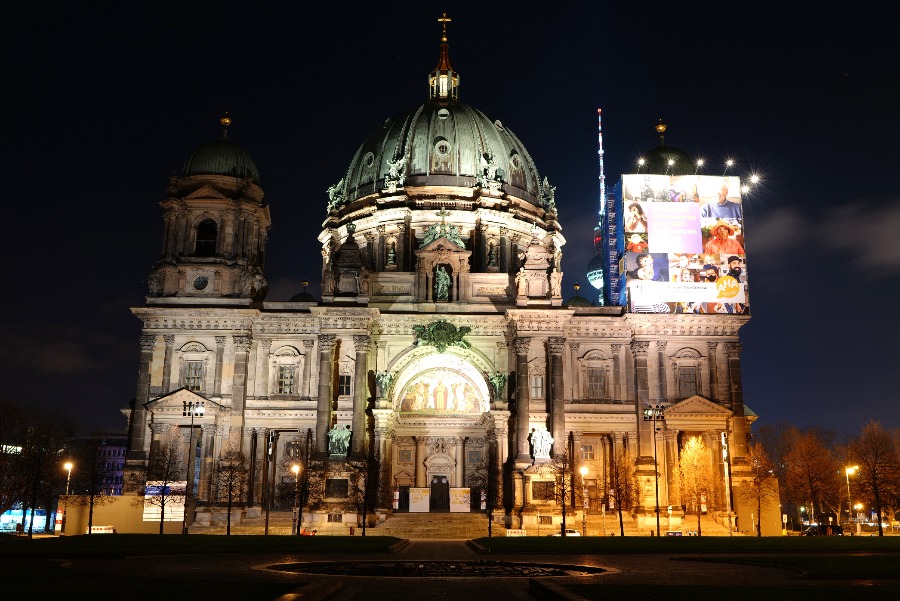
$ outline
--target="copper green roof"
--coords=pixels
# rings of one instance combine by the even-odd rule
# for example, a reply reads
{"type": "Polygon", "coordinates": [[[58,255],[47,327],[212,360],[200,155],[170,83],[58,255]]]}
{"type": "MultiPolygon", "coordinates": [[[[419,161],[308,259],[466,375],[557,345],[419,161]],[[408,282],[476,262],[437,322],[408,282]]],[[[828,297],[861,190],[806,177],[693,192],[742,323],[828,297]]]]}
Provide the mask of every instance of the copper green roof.
{"type": "Polygon", "coordinates": [[[222,175],[240,178],[248,178],[254,183],[259,184],[259,173],[255,164],[251,157],[238,146],[227,139],[223,138],[204,143],[194,151],[185,163],[183,172],[184,176],[202,175],[222,175]]]}

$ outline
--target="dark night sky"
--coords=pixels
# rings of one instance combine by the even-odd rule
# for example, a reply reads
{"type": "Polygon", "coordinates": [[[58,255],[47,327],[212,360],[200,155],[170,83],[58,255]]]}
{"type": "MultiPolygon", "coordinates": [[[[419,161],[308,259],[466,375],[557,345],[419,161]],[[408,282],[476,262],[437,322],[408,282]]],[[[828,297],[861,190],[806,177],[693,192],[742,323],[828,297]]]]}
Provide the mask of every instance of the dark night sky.
{"type": "Polygon", "coordinates": [[[852,434],[871,418],[900,428],[895,388],[900,284],[900,207],[897,189],[898,55],[890,27],[897,17],[856,7],[853,14],[778,7],[761,3],[483,2],[423,1],[380,3],[332,2],[306,11],[222,2],[105,3],[10,2],[2,10],[2,144],[5,280],[0,327],[0,397],[81,414],[86,428],[125,426],[118,409],[134,396],[140,324],[127,309],[142,304],[146,277],[160,252],[161,210],[167,180],[196,146],[219,135],[218,117],[227,109],[235,120],[229,135],[256,160],[273,219],[267,266],[271,300],[285,300],[299,290],[298,279],[319,280],[320,258],[316,236],[325,217],[326,188],[340,179],[358,144],[388,117],[425,100],[426,75],[437,62],[440,11],[449,12],[451,63],[461,74],[460,99],[514,130],[554,186],[565,237],[565,291],[584,277],[598,205],[596,108],[603,107],[607,183],[612,186],[657,139],[653,127],[661,116],[669,126],[666,142],[718,165],[732,155],[741,174],[760,172],[764,185],[745,200],[748,264],[753,317],[742,333],[745,402],[768,424],[785,421],[852,434]]]}

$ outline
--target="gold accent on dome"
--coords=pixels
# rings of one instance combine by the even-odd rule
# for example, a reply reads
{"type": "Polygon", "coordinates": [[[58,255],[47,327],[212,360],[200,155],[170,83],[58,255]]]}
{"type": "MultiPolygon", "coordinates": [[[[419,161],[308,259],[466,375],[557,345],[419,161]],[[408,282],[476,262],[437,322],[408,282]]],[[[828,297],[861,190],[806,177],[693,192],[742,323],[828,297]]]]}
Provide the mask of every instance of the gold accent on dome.
{"type": "Polygon", "coordinates": [[[660,118],[658,123],[655,127],[656,131],[661,134],[662,134],[666,131],[667,127],[663,122],[664,121],[660,118]]]}
{"type": "Polygon", "coordinates": [[[232,122],[232,120],[228,113],[226,112],[224,116],[220,118],[220,122],[222,126],[226,127],[226,128],[230,126],[232,122]]]}
{"type": "Polygon", "coordinates": [[[447,16],[446,12],[444,12],[442,17],[438,19],[438,23],[442,23],[443,27],[441,41],[445,43],[448,41],[447,36],[447,24],[453,20],[447,16]]]}

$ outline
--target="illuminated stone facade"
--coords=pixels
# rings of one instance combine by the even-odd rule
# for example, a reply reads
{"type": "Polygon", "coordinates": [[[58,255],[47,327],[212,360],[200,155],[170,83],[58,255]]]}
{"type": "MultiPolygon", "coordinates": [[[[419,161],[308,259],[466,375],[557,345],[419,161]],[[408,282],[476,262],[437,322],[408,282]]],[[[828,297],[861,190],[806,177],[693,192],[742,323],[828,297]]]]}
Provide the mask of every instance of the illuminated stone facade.
{"type": "MultiPolygon", "coordinates": [[[[312,431],[312,446],[335,480],[349,473],[329,449],[329,430],[350,428],[349,456],[359,458],[376,451],[383,463],[378,510],[408,510],[410,489],[428,488],[434,501],[448,489],[470,488],[473,509],[494,475],[498,484],[497,512],[509,527],[532,526],[539,515],[559,514],[559,502],[546,497],[552,462],[535,444],[544,429],[554,440],[548,454],[555,457],[568,450],[573,468],[584,467],[591,512],[608,503],[610,471],[617,457],[626,456],[641,490],[629,508],[642,527],[655,520],[654,464],[659,466],[659,506],[674,505],[676,524],[682,515],[677,468],[680,445],[686,436],[703,435],[724,485],[721,433],[726,433],[736,470],[746,455],[747,418],[741,392],[738,333],[747,316],[628,314],[623,307],[565,307],[560,290],[563,239],[552,186],[539,176],[532,158],[507,126],[458,101],[459,76],[450,66],[444,38],[440,64],[431,77],[431,97],[419,107],[390,119],[363,143],[340,182],[329,189],[327,215],[319,238],[322,250],[322,299],[261,300],[266,288],[261,259],[270,218],[248,157],[235,147],[218,145],[207,155],[194,153],[191,172],[174,179],[163,207],[166,221],[162,259],[154,270],[146,306],[132,310],[143,323],[137,397],[131,416],[129,468],[136,470],[175,427],[182,434],[200,510],[215,499],[210,473],[224,448],[239,448],[249,457],[252,481],[245,505],[255,508],[265,501],[273,482],[293,482],[288,463],[312,431]],[[666,425],[654,438],[654,423],[642,419],[648,405],[663,405],[666,425]]],[[[325,496],[305,517],[314,522],[333,512],[355,513],[345,499],[325,496]]],[[[725,510],[723,493],[709,500],[711,510],[725,510]]],[[[574,505],[584,505],[579,486],[574,505]]]]}

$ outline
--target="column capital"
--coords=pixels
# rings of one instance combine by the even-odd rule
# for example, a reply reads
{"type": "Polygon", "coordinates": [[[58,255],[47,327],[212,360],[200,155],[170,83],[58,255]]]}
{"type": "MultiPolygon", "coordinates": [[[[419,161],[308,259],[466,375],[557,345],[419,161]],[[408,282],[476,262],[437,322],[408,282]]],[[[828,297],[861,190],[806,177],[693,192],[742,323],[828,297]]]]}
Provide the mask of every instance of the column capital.
{"type": "Polygon", "coordinates": [[[619,343],[612,343],[610,346],[612,353],[617,354],[619,353],[622,345],[619,343]]]}
{"type": "Polygon", "coordinates": [[[720,342],[716,341],[707,341],[707,344],[706,342],[708,352],[713,353],[715,353],[718,348],[720,342]]]}
{"type": "Polygon", "coordinates": [[[661,340],[657,340],[656,343],[657,351],[660,352],[664,352],[667,346],[668,342],[669,341],[661,340]]]}
{"type": "Polygon", "coordinates": [[[242,335],[233,335],[233,342],[235,346],[237,352],[249,352],[252,341],[252,339],[250,336],[242,335]]]}
{"type": "Polygon", "coordinates": [[[550,354],[555,355],[563,355],[565,348],[566,339],[562,337],[552,337],[547,339],[547,346],[550,354]]]}
{"type": "Polygon", "coordinates": [[[331,352],[335,346],[336,340],[336,335],[330,334],[320,334],[318,337],[320,352],[331,352]]]}
{"type": "Polygon", "coordinates": [[[729,359],[738,358],[742,349],[742,344],[739,342],[726,342],[725,345],[725,353],[729,359]]]}
{"type": "Polygon", "coordinates": [[[260,347],[265,351],[269,351],[267,350],[271,349],[272,344],[272,340],[270,339],[261,339],[260,342],[260,347]]]}
{"type": "Polygon", "coordinates": [[[171,334],[168,334],[163,336],[164,341],[166,346],[170,347],[174,345],[175,337],[175,336],[171,334]]]}
{"type": "Polygon", "coordinates": [[[366,353],[370,351],[371,347],[371,337],[368,335],[354,335],[353,338],[354,345],[357,353],[366,353]]]}
{"type": "Polygon", "coordinates": [[[649,344],[650,343],[646,342],[635,341],[630,344],[631,350],[635,357],[641,357],[646,358],[648,350],[649,344]]]}
{"type": "Polygon", "coordinates": [[[315,341],[311,340],[303,340],[303,345],[306,350],[307,348],[307,351],[311,350],[314,346],[315,345],[315,341]]]}
{"type": "Polygon", "coordinates": [[[154,349],[157,339],[157,335],[142,335],[140,338],[140,346],[142,351],[151,351],[154,349]]]}
{"type": "Polygon", "coordinates": [[[531,338],[525,337],[517,337],[514,341],[515,348],[516,350],[516,354],[522,354],[526,355],[528,354],[531,342],[531,338]]]}
{"type": "Polygon", "coordinates": [[[218,347],[220,347],[224,346],[226,340],[226,336],[215,336],[215,342],[218,347]]]}

